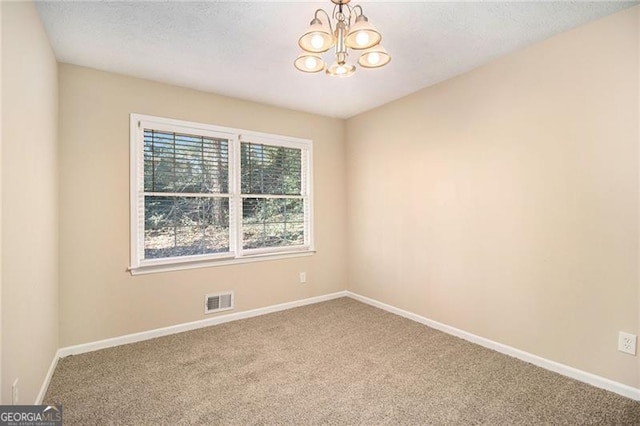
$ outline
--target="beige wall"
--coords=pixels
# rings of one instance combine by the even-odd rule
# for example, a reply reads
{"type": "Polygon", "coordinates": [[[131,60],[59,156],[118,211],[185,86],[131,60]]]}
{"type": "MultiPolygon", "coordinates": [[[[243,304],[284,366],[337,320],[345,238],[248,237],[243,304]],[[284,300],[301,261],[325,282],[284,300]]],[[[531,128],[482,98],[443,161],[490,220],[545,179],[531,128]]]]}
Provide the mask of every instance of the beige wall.
{"type": "Polygon", "coordinates": [[[639,308],[638,259],[639,85],[638,39],[640,26],[637,7],[555,37],[453,79],[351,119],[347,123],[349,287],[353,291],[510,346],[633,386],[639,386],[638,358],[617,352],[617,333],[621,329],[638,335],[639,308]]]}
{"type": "Polygon", "coordinates": [[[344,121],[292,111],[70,65],[61,64],[59,68],[60,82],[60,285],[61,315],[60,346],[68,346],[205,318],[203,303],[205,293],[234,290],[236,310],[241,311],[338,291],[346,289],[346,210],[344,121]],[[126,272],[129,262],[129,115],[133,112],[310,139],[314,141],[315,238],[317,253],[309,257],[136,276],[126,272]],[[307,271],[307,284],[298,284],[298,273],[307,271]]]}
{"type": "MultiPolygon", "coordinates": [[[[638,64],[637,64],[639,72],[637,73],[638,81],[637,87],[638,91],[638,99],[640,99],[640,34],[637,39],[639,39],[637,45],[638,50],[637,55],[638,64]]],[[[639,240],[638,244],[639,248],[638,253],[638,282],[640,287],[640,232],[638,233],[639,240]]],[[[640,329],[640,288],[638,291],[638,329],[640,329]]],[[[640,386],[640,356],[638,356],[638,361],[637,382],[639,388],[640,386]]],[[[640,8],[637,13],[637,26],[640,30],[640,8]]],[[[640,108],[638,108],[637,122],[640,127],[640,108]]],[[[638,178],[640,182],[640,166],[638,172],[638,178]]],[[[637,351],[640,351],[640,344],[637,348],[637,351]]],[[[640,144],[640,130],[638,136],[640,144]]],[[[640,202],[640,196],[639,198],[639,204],[640,202]]],[[[639,207],[639,213],[640,211],[640,205],[639,207]]]]}
{"type": "Polygon", "coordinates": [[[58,243],[57,222],[58,200],[57,133],[58,107],[57,64],[33,3],[17,3],[1,2],[2,16],[2,269],[2,404],[11,403],[11,385],[15,378],[19,378],[19,403],[33,404],[58,347],[58,243]]]}
{"type": "MultiPolygon", "coordinates": [[[[638,99],[640,99],[640,31],[639,29],[638,34],[637,50],[638,70],[637,76],[638,80],[637,86],[638,92],[638,99]]],[[[640,286],[640,232],[638,232],[638,271],[638,285],[640,286]]],[[[640,288],[639,286],[638,293],[638,328],[640,328],[640,288]]],[[[640,387],[640,355],[638,358],[637,386],[640,387]]],[[[637,20],[636,25],[640,29],[640,8],[638,8],[636,15],[637,20]]],[[[636,120],[640,128],[640,106],[637,111],[638,113],[636,120]]],[[[640,183],[640,167],[638,167],[638,180],[640,183]]],[[[638,132],[638,141],[640,144],[640,129],[638,132]]],[[[638,198],[639,205],[638,209],[640,213],[640,195],[638,198]]],[[[640,351],[640,345],[638,345],[635,351],[640,351]]]]}

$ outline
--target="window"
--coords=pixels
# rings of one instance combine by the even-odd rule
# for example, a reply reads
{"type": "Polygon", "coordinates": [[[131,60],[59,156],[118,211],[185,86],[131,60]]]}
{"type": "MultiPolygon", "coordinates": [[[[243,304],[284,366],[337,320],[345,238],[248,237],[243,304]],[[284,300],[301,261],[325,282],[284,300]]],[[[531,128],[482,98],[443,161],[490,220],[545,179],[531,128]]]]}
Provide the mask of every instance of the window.
{"type": "Polygon", "coordinates": [[[260,260],[276,257],[309,254],[313,252],[311,179],[312,141],[133,114],[131,120],[131,273],[141,273],[260,260]]]}

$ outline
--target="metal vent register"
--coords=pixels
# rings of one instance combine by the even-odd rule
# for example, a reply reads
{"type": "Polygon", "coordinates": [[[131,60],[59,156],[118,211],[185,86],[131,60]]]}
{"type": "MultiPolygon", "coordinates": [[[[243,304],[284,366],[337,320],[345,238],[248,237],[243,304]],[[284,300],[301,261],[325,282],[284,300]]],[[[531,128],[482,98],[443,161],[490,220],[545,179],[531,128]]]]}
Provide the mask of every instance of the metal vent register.
{"type": "Polygon", "coordinates": [[[205,296],[205,314],[212,313],[233,309],[233,292],[226,293],[214,294],[209,294],[205,296]]]}

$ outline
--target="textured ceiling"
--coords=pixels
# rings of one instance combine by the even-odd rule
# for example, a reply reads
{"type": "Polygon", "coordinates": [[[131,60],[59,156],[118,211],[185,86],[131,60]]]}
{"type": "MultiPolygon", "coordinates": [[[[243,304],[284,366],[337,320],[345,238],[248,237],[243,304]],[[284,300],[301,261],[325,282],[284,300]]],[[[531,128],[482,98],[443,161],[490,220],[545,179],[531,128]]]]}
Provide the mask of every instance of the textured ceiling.
{"type": "Polygon", "coordinates": [[[394,59],[386,67],[370,70],[359,68],[353,77],[339,79],[319,74],[305,74],[295,70],[292,64],[299,51],[297,39],[313,16],[314,9],[321,7],[330,12],[333,5],[328,2],[140,2],[67,2],[55,1],[39,2],[37,6],[59,61],[178,85],[254,101],[330,116],[347,118],[472,69],[503,55],[572,28],[631,6],[639,2],[390,2],[352,0],[352,4],[360,4],[372,23],[383,34],[383,44],[394,59]]]}

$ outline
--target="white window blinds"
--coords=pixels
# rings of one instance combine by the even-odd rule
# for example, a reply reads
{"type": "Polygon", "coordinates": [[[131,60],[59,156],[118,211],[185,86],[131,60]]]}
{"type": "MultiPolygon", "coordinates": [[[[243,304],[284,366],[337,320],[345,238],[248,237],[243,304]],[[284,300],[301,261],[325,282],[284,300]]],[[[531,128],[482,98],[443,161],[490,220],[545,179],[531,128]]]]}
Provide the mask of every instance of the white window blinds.
{"type": "Polygon", "coordinates": [[[183,134],[144,128],[144,259],[180,257],[213,253],[229,252],[230,246],[229,221],[230,200],[229,191],[229,140],[190,134],[183,134]]]}
{"type": "Polygon", "coordinates": [[[305,195],[302,190],[303,186],[303,149],[268,145],[249,142],[241,142],[241,185],[243,212],[243,249],[250,249],[287,246],[303,246],[305,242],[305,195]]]}

